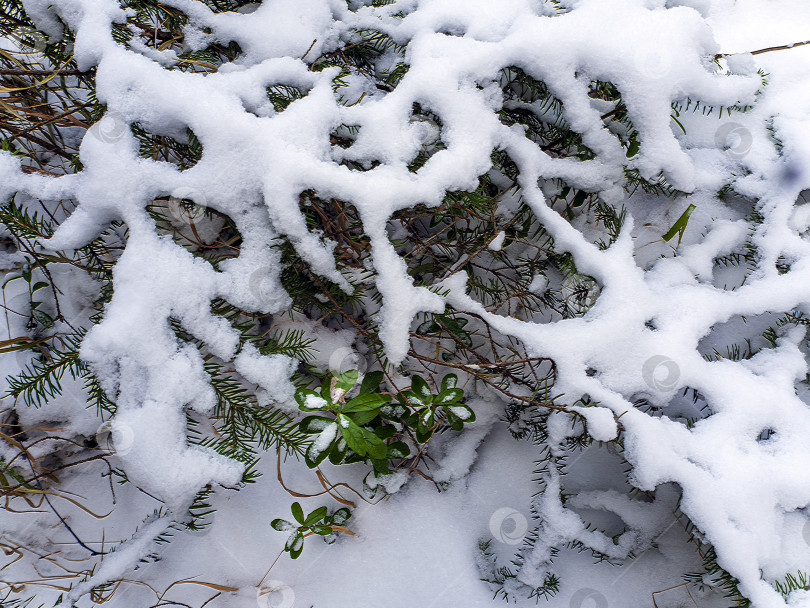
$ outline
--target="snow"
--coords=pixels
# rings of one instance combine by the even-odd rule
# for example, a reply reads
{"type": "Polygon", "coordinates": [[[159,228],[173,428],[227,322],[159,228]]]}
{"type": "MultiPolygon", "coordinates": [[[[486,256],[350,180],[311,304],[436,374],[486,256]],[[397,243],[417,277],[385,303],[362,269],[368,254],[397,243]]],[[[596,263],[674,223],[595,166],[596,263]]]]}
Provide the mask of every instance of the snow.
{"type": "MultiPolygon", "coordinates": [[[[810,188],[809,47],[752,55],[748,51],[805,39],[810,10],[798,0],[783,0],[766,12],[753,0],[674,1],[652,0],[575,0],[555,17],[547,4],[522,0],[421,0],[351,10],[336,0],[277,0],[248,13],[212,13],[201,1],[165,1],[190,16],[185,38],[192,49],[236,40],[245,54],[210,76],[167,70],[173,56],[114,44],[109,29],[125,15],[113,0],[24,0],[26,11],[48,35],[59,35],[60,21],[77,33],[75,51],[81,69],[97,66],[98,98],[108,106],[107,116],[81,141],[82,172],[57,178],[23,173],[13,157],[0,152],[0,195],[20,193],[50,201],[73,199],[79,206],[43,247],[69,251],[88,243],[114,219],[128,224],[127,247],[115,266],[113,299],[81,345],[81,353],[118,405],[113,428],[128,429],[132,443],[115,455],[129,479],[164,503],[171,517],[180,521],[197,492],[210,484],[232,487],[241,481],[244,465],[186,442],[186,412],[210,413],[216,399],[198,349],[179,342],[168,321],[173,320],[262,391],[263,399],[291,412],[293,360],[240,345],[238,333],[209,307],[216,297],[259,313],[281,314],[291,302],[281,285],[279,256],[268,244],[286,238],[313,272],[350,293],[352,284],[335,266],[334,243],[308,229],[297,198],[306,189],[353,203],[371,240],[374,279],[383,299],[377,317],[387,358],[394,366],[407,358],[411,325],[420,313],[453,310],[477,315],[490,329],[522,341],[531,355],[555,360],[557,391],[573,402],[588,394],[590,407],[572,407],[596,441],[612,441],[621,427],[633,485],[656,496],[653,507],[612,490],[583,491],[562,504],[563,477],[553,467],[541,474],[546,490],[533,498],[487,444],[502,404],[482,398],[472,405],[479,420],[455,442],[440,446],[434,479],[449,487],[439,498],[428,484],[415,488],[400,477],[384,483],[397,498],[357,515],[364,547],[347,540],[324,560],[358,571],[356,588],[400,606],[440,604],[462,595],[466,606],[490,605],[472,557],[476,538],[487,534],[489,514],[503,508],[537,512],[534,545],[520,547],[519,581],[536,586],[552,568],[553,548],[574,541],[620,561],[647,549],[666,529],[681,488],[680,508],[716,548],[718,558],[756,608],[807,607],[810,596],[799,591],[786,600],[768,582],[810,565],[807,543],[792,541],[810,506],[810,409],[795,387],[807,374],[805,329],[781,330],[776,346],[746,361],[705,360],[697,346],[715,327],[737,317],[807,308],[810,298],[810,252],[807,205],[794,206],[801,192],[810,188]],[[521,195],[555,240],[602,289],[587,315],[546,324],[493,314],[470,296],[463,271],[428,286],[415,286],[386,229],[392,213],[419,204],[436,207],[447,191],[475,188],[496,147],[507,152],[520,169],[521,195]],[[340,105],[332,86],[337,70],[311,71],[308,64],[351,28],[378,28],[406,47],[409,72],[391,93],[372,92],[354,105],[340,105]],[[595,154],[594,160],[555,159],[499,119],[498,72],[513,65],[544,81],[564,106],[564,118],[595,154]],[[234,218],[244,240],[239,256],[216,269],[157,232],[145,206],[158,196],[181,195],[234,218]],[[619,240],[603,251],[549,205],[539,182],[556,178],[630,209],[619,240]],[[754,272],[735,290],[715,286],[715,258],[741,250],[749,231],[742,217],[710,199],[723,184],[754,200],[764,221],[750,238],[760,251],[754,272]],[[192,129],[204,147],[203,159],[185,171],[137,156],[137,143],[127,127],[134,123],[167,136],[192,129]],[[630,160],[586,91],[590,80],[611,81],[620,90],[641,144],[630,160]],[[690,197],[652,211],[642,197],[626,200],[622,188],[625,167],[653,180],[659,173],[690,197]],[[686,388],[704,397],[713,414],[689,427],[675,417],[650,415],[633,405],[638,397],[665,404],[686,388]],[[754,106],[749,112],[717,117],[684,112],[685,135],[673,122],[671,104],[691,98],[717,107],[754,106]],[[267,105],[263,89],[274,84],[294,85],[309,93],[280,114],[267,105]],[[615,513],[627,528],[616,539],[588,527],[576,509],[615,513]],[[697,205],[677,252],[659,239],[691,203],[697,205]],[[359,127],[357,141],[347,150],[332,149],[328,136],[341,124],[359,127]],[[417,152],[441,139],[443,144],[416,173],[407,169],[417,152]],[[441,126],[411,115],[414,101],[441,119],[441,126]],[[380,166],[355,172],[338,163],[343,158],[380,166]],[[717,53],[727,53],[724,73],[710,64],[717,53]],[[788,274],[776,271],[780,257],[792,261],[788,274]],[[768,442],[756,439],[766,428],[776,432],[768,442]],[[756,67],[771,75],[763,89],[756,67]],[[487,456],[496,462],[475,468],[487,456]]],[[[318,580],[287,565],[273,574],[293,583],[296,600],[334,606],[358,605],[358,591],[328,592],[346,581],[343,570],[318,566],[318,580]]],[[[97,584],[125,575],[169,523],[161,517],[128,542],[68,596],[75,602],[97,584]]],[[[347,356],[360,365],[353,331],[334,332],[295,317],[275,322],[275,328],[300,327],[316,339],[315,367],[340,371],[347,356]]],[[[582,433],[571,413],[554,412],[548,420],[548,445],[556,458],[564,441],[582,433]]],[[[265,525],[251,513],[244,492],[220,509],[249,545],[251,524],[265,525]]],[[[79,406],[59,402],[48,409],[49,420],[65,420],[71,433],[89,432],[92,426],[79,406]]],[[[94,297],[93,286],[65,276],[78,303],[94,297]]],[[[666,576],[659,573],[651,584],[636,576],[639,605],[666,576]]],[[[584,597],[580,590],[565,588],[556,605],[584,597]]],[[[509,246],[502,230],[488,244],[493,252],[509,246]]],[[[246,569],[257,575],[257,548],[249,547],[246,569]]],[[[549,283],[538,273],[528,289],[540,295],[549,283]]],[[[516,468],[540,456],[523,445],[516,468]]],[[[256,587],[246,574],[230,573],[237,585],[256,587]]],[[[566,554],[559,568],[571,572],[578,557],[566,554]]],[[[46,420],[26,411],[26,423],[46,420]]]]}

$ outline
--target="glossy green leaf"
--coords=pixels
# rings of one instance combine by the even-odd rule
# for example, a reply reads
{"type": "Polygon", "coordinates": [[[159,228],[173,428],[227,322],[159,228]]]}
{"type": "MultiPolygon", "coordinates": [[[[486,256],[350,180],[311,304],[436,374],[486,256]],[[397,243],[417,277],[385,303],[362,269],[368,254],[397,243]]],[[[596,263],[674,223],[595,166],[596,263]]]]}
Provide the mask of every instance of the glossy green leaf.
{"type": "Polygon", "coordinates": [[[448,374],[443,377],[441,384],[441,392],[456,388],[458,383],[458,378],[456,374],[448,374]]]}
{"type": "Polygon", "coordinates": [[[358,396],[350,400],[342,409],[342,413],[352,413],[379,409],[381,406],[390,402],[390,396],[374,393],[366,393],[358,396]]]}
{"type": "Polygon", "coordinates": [[[435,398],[434,402],[438,405],[445,405],[459,402],[464,398],[464,394],[463,390],[455,388],[444,390],[435,398]]]}
{"type": "Polygon", "coordinates": [[[347,521],[351,518],[351,513],[349,509],[344,507],[337,510],[332,514],[331,519],[332,523],[336,525],[341,525],[347,521]]]}
{"type": "Polygon", "coordinates": [[[378,392],[385,374],[381,371],[373,371],[375,372],[370,372],[365,375],[361,384],[360,390],[360,394],[378,392]]]}
{"type": "Polygon", "coordinates": [[[314,533],[322,536],[326,536],[332,533],[332,528],[328,526],[315,526],[311,529],[314,533]]]}
{"type": "Polygon", "coordinates": [[[403,442],[394,442],[388,446],[388,459],[393,460],[407,458],[410,454],[410,450],[408,446],[403,442]]]}
{"type": "Polygon", "coordinates": [[[680,245],[681,241],[691,214],[696,210],[696,206],[694,204],[690,204],[684,213],[680,217],[666,234],[662,237],[664,241],[670,241],[677,233],[679,236],[678,241],[678,245],[680,245]]]}
{"type": "Polygon", "coordinates": [[[336,424],[333,419],[321,416],[308,416],[299,423],[299,429],[303,432],[309,434],[321,433],[322,432],[331,425],[336,424]]]}
{"type": "Polygon", "coordinates": [[[320,507],[307,516],[304,525],[309,526],[313,526],[317,523],[321,521],[328,513],[328,508],[324,506],[320,507]]]}
{"type": "Polygon", "coordinates": [[[432,393],[426,381],[418,375],[414,375],[411,380],[411,391],[426,403],[429,403],[432,397],[432,393]]]}
{"type": "Polygon", "coordinates": [[[470,423],[475,421],[475,415],[471,408],[465,405],[453,405],[446,408],[449,413],[451,413],[465,423],[470,423]]]}
{"type": "Polygon", "coordinates": [[[272,528],[278,531],[288,531],[292,530],[296,528],[296,526],[290,522],[282,519],[274,519],[271,523],[272,528]]]}
{"type": "Polygon", "coordinates": [[[300,410],[309,412],[314,411],[321,411],[327,409],[330,403],[314,391],[307,389],[303,389],[296,392],[295,398],[300,410]]]}
{"type": "Polygon", "coordinates": [[[383,440],[387,440],[396,435],[397,431],[396,427],[392,425],[383,425],[373,430],[374,434],[378,437],[383,440]]]}
{"type": "Polygon", "coordinates": [[[299,502],[294,502],[291,506],[291,510],[292,514],[295,519],[299,524],[303,525],[305,520],[303,510],[299,502]]]}
{"type": "Polygon", "coordinates": [[[359,377],[359,370],[348,370],[340,375],[336,384],[336,388],[345,392],[347,392],[353,388],[357,384],[359,377]]]}

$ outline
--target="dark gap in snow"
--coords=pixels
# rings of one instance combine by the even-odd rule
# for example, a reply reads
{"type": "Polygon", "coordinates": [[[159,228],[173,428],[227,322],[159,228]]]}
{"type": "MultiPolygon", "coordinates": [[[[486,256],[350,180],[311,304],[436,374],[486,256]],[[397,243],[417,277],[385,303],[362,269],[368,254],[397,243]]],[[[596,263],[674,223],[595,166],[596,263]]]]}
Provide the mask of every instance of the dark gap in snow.
{"type": "Polygon", "coordinates": [[[191,129],[187,128],[183,134],[174,133],[173,135],[151,132],[137,122],[130,126],[132,134],[139,141],[139,156],[158,162],[166,162],[175,165],[180,171],[184,171],[196,165],[203,156],[203,146],[191,129]]]}
{"type": "Polygon", "coordinates": [[[201,0],[215,13],[235,12],[243,14],[249,14],[256,11],[262,4],[262,0],[201,0]]]}
{"type": "Polygon", "coordinates": [[[708,334],[701,339],[698,345],[698,351],[706,360],[716,360],[725,359],[733,361],[748,360],[764,349],[773,348],[781,328],[785,325],[790,323],[788,315],[776,313],[765,313],[760,315],[748,316],[737,315],[725,322],[714,325],[708,334]]]}
{"type": "Polygon", "coordinates": [[[313,233],[318,235],[329,244],[334,244],[333,252],[337,261],[342,265],[362,270],[361,261],[370,248],[370,242],[368,236],[364,232],[360,216],[356,208],[351,204],[333,197],[322,198],[313,190],[305,190],[299,194],[299,207],[306,221],[307,228],[313,233]]]}
{"type": "Polygon", "coordinates": [[[275,111],[278,113],[285,111],[288,107],[296,101],[303,98],[307,95],[307,91],[300,88],[289,85],[281,84],[277,84],[266,88],[268,98],[272,104],[275,111]]]}

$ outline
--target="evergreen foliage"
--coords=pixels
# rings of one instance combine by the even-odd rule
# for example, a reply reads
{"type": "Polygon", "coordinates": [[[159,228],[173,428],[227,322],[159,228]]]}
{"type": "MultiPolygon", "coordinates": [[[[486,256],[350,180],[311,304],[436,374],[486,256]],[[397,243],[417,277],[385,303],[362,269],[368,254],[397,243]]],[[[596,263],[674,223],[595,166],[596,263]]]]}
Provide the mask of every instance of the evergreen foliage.
{"type": "MultiPolygon", "coordinates": [[[[217,299],[210,306],[263,355],[283,355],[300,361],[295,379],[299,409],[314,414],[301,419],[257,401],[255,387],[237,374],[231,364],[212,355],[205,344],[173,325],[179,339],[200,349],[218,403],[207,424],[189,413],[189,440],[246,464],[244,483],[257,481],[256,462],[267,453],[302,458],[313,469],[327,458],[334,465],[364,462],[368,469],[366,496],[372,497],[395,471],[414,472],[430,480],[426,446],[435,433],[460,432],[476,419],[465,397],[490,391],[507,403],[503,417],[516,440],[532,441],[542,453],[534,474],[540,496],[551,474],[565,478],[567,458],[585,449],[610,450],[621,459],[622,435],[609,446],[590,440],[583,416],[571,415],[582,431],[567,441],[564,455],[552,455],[546,446],[549,414],[591,404],[586,395],[565,402],[555,392],[555,362],[532,354],[515,338],[497,334],[465,312],[424,313],[411,328],[409,358],[396,370],[383,356],[377,317],[364,315],[361,302],[382,300],[370,276],[370,246],[357,211],[350,203],[303,190],[299,200],[309,228],[332,244],[337,267],[351,277],[353,291],[349,294],[317,276],[286,241],[273,244],[282,256],[282,284],[292,299],[292,311],[329,328],[356,330],[368,348],[367,372],[361,382],[357,369],[337,377],[308,365],[317,346],[302,331],[269,329],[274,320],[217,299]],[[382,382],[409,387],[391,392],[381,389],[382,382]]],[[[560,250],[521,196],[516,166],[503,150],[493,151],[491,168],[473,190],[448,192],[439,207],[418,206],[397,212],[389,224],[392,241],[416,284],[428,286],[460,270],[466,273],[472,296],[490,312],[541,322],[582,317],[596,302],[601,288],[595,279],[577,270],[571,255],[560,250]]],[[[127,237],[126,225],[116,222],[85,247],[74,252],[48,252],[39,244],[72,212],[73,201],[62,201],[56,211],[37,201],[17,198],[0,207],[0,220],[8,240],[24,260],[7,281],[23,281],[29,286],[27,333],[1,351],[31,354],[30,363],[8,380],[9,396],[27,406],[40,408],[61,394],[66,376],[81,382],[101,421],[115,413],[116,395],[108,393],[81,358],[80,345],[89,323],[99,318],[114,289],[112,270],[127,237]],[[49,268],[65,263],[92,276],[100,285],[99,297],[79,319],[66,318],[49,268]]],[[[70,33],[61,41],[41,47],[42,35],[18,36],[21,54],[0,53],[0,67],[17,72],[0,75],[4,86],[18,89],[17,107],[38,108],[37,114],[15,112],[4,101],[0,127],[3,148],[20,157],[27,172],[60,175],[81,169],[77,146],[84,132],[103,116],[105,108],[94,96],[94,71],[81,72],[72,59],[70,33]]],[[[503,70],[498,81],[504,100],[500,121],[524,128],[528,137],[554,158],[589,160],[595,156],[564,118],[562,102],[542,83],[515,66],[503,70]]],[[[237,44],[214,44],[202,51],[182,52],[184,13],[152,0],[125,0],[132,14],[113,31],[118,43],[177,49],[179,62],[168,69],[212,73],[241,52],[237,44]]],[[[392,91],[408,71],[404,48],[381,31],[349,31],[322,56],[306,58],[313,71],[339,67],[335,85],[339,93],[351,74],[361,74],[381,90],[392,91]],[[392,68],[378,69],[382,56],[392,68]]],[[[189,221],[179,221],[166,197],[155,200],[149,210],[161,232],[215,267],[238,254],[242,239],[232,218],[184,199],[179,203],[189,221]],[[201,237],[201,226],[217,226],[215,238],[201,237]]],[[[605,250],[618,239],[627,211],[558,179],[544,184],[549,206],[573,223],[594,225],[599,247],[605,250]]],[[[564,583],[550,569],[541,586],[526,588],[516,577],[525,555],[541,538],[532,532],[509,565],[499,565],[487,538],[479,542],[481,578],[491,585],[495,595],[509,601],[519,593],[538,599],[552,597],[564,583]]],[[[331,541],[350,516],[347,508],[330,514],[325,506],[305,517],[296,502],[292,505],[293,523],[276,518],[273,529],[292,532],[284,550],[297,559],[305,537],[313,533],[331,541]]],[[[181,141],[132,126],[142,157],[169,162],[184,171],[199,161],[204,152],[193,131],[181,141]]],[[[591,82],[588,94],[615,105],[603,118],[606,128],[619,133],[628,158],[638,153],[639,141],[617,88],[608,82],[591,82]]],[[[704,570],[684,577],[698,586],[710,577],[738,608],[750,606],[737,589],[737,581],[719,567],[713,549],[694,535],[704,570]]],[[[668,197],[681,196],[661,175],[651,181],[629,168],[625,173],[625,191],[668,197]]],[[[0,29],[5,35],[33,26],[19,0],[8,0],[0,12],[0,29]]],[[[308,92],[284,84],[266,89],[275,112],[285,112],[308,92]]],[[[191,507],[189,529],[202,530],[213,511],[211,489],[205,489],[191,507]]],[[[716,259],[718,268],[739,266],[752,273],[758,253],[751,237],[743,251],[716,259]]],[[[27,483],[25,466],[0,461],[3,489],[27,483]]],[[[774,584],[783,595],[810,585],[802,572],[774,584]]],[[[687,111],[710,113],[716,109],[689,99],[673,106],[673,121],[687,111]]],[[[440,141],[425,144],[409,168],[415,172],[443,146],[440,141]]],[[[345,125],[333,133],[332,144],[350,149],[358,133],[345,125]]],[[[204,0],[216,12],[234,11],[249,3],[242,0],[204,0]]],[[[689,210],[661,237],[668,241],[688,228],[689,210]]],[[[442,127],[439,118],[417,104],[412,117],[442,127]]],[[[754,354],[733,344],[726,353],[709,355],[737,360],[754,354]]],[[[798,312],[788,311],[780,323],[808,323],[798,312]]],[[[0,598],[1,605],[25,608],[32,600],[0,598]]],[[[91,436],[83,444],[89,455],[100,451],[91,436]]],[[[752,238],[761,220],[754,211],[749,219],[752,238]]],[[[680,513],[677,518],[690,532],[695,527],[680,513]]],[[[349,160],[344,163],[353,170],[369,169],[349,160]]],[[[97,590],[99,599],[115,591],[109,587],[97,590]]],[[[23,445],[27,430],[20,429],[15,440],[23,445]]],[[[720,114],[747,110],[719,107],[720,114]]],[[[609,559],[593,550],[595,559],[609,559]]]]}

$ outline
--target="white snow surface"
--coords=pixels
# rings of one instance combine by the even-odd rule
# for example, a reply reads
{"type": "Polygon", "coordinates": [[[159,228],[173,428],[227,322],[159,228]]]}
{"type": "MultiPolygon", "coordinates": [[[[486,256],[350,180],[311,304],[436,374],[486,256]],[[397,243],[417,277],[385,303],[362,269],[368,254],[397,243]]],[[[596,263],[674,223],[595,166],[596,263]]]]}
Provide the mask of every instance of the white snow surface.
{"type": "MultiPolygon", "coordinates": [[[[132,429],[134,445],[118,456],[127,475],[179,516],[198,490],[210,482],[232,487],[240,480],[242,465],[186,443],[184,409],[208,413],[216,402],[198,351],[179,345],[168,323],[173,319],[265,391],[270,401],[290,404],[292,361],[238,349],[238,333],[209,310],[215,297],[264,314],[282,312],[289,305],[272,239],[286,237],[316,273],[349,291],[350,283],[337,271],[329,244],[308,230],[298,205],[299,192],[309,189],[356,205],[372,243],[376,284],[384,299],[379,315],[387,357],[395,364],[406,357],[410,324],[419,312],[453,309],[478,314],[495,330],[522,340],[532,355],[553,358],[559,376],[555,391],[577,397],[586,393],[598,406],[578,409],[596,440],[613,440],[621,424],[634,485],[669,500],[672,482],[682,489],[681,509],[716,548],[718,558],[756,608],[810,607],[807,592],[785,599],[767,581],[810,566],[810,551],[800,531],[810,505],[810,410],[795,388],[808,372],[804,328],[783,331],[777,345],[744,362],[704,360],[697,345],[714,327],[736,317],[810,308],[810,249],[807,208],[795,202],[810,183],[810,46],[752,56],[746,51],[808,39],[810,7],[797,0],[780,0],[767,9],[754,0],[570,0],[562,14],[535,0],[399,0],[385,6],[350,9],[340,0],[265,1],[256,12],[216,14],[194,0],[165,1],[190,16],[189,45],[236,41],[245,52],[237,61],[208,76],[165,69],[168,60],[117,45],[110,36],[111,24],[125,18],[114,0],[24,0],[25,8],[43,30],[58,33],[60,20],[76,33],[75,55],[81,67],[97,66],[98,97],[108,108],[100,133],[137,122],[155,133],[194,132],[205,149],[201,162],[186,171],[138,156],[136,140],[126,128],[119,137],[85,136],[81,146],[82,172],[58,178],[23,173],[14,157],[0,153],[0,195],[20,192],[45,200],[74,199],[79,206],[44,246],[55,251],[81,248],[116,218],[129,226],[127,249],[115,267],[113,300],[83,343],[81,353],[118,401],[117,420],[132,429]],[[507,151],[520,170],[522,196],[577,267],[600,282],[601,296],[585,317],[544,324],[491,314],[468,295],[463,272],[441,282],[449,296],[413,284],[385,229],[393,212],[419,204],[438,205],[447,191],[474,188],[495,147],[507,151]],[[659,172],[691,197],[660,209],[633,203],[619,240],[604,251],[547,205],[538,181],[554,178],[620,203],[625,166],[653,179],[659,172]],[[408,47],[409,71],[392,93],[373,92],[354,105],[343,105],[331,88],[337,71],[311,72],[308,63],[350,28],[378,28],[408,47]],[[592,161],[554,160],[516,128],[499,122],[498,71],[515,65],[541,81],[563,102],[565,118],[596,156],[592,161]],[[145,205],[179,190],[234,219],[244,240],[240,256],[218,271],[158,234],[145,205]],[[753,276],[735,291],[714,285],[713,259],[738,249],[745,234],[738,217],[710,199],[725,183],[754,200],[764,219],[753,238],[761,254],[753,276]],[[592,79],[614,82],[641,137],[639,155],[628,159],[616,136],[602,126],[601,110],[586,93],[592,79]],[[663,403],[687,386],[704,396],[713,414],[690,427],[675,419],[649,416],[632,405],[639,395],[663,403]],[[415,101],[441,118],[444,146],[415,174],[406,167],[418,151],[410,111],[415,101]],[[671,103],[688,98],[713,106],[753,105],[745,114],[684,117],[685,134],[673,123],[671,103]],[[678,253],[644,236],[648,224],[664,234],[691,200],[697,207],[678,253]],[[265,87],[280,83],[306,89],[307,95],[277,115],[265,100],[265,87]],[[356,143],[346,150],[331,146],[328,135],[342,123],[360,128],[356,143]],[[343,159],[381,164],[363,173],[337,164],[343,159]],[[731,52],[726,72],[712,71],[712,57],[731,52]],[[779,258],[791,260],[790,272],[778,273],[779,258]],[[756,439],[767,428],[775,432],[767,442],[756,439]],[[756,67],[770,74],[764,89],[756,67]]],[[[439,464],[435,478],[451,484],[441,501],[413,489],[374,509],[360,527],[368,545],[343,543],[333,559],[367,571],[357,577],[379,599],[360,601],[349,590],[331,598],[327,589],[342,578],[334,566],[300,579],[300,605],[463,605],[443,594],[460,580],[476,585],[471,537],[486,531],[486,522],[474,519],[465,483],[486,491],[473,467],[496,417],[489,412],[439,464]],[[416,571],[392,577],[427,586],[411,594],[383,581],[389,570],[446,550],[450,573],[416,571]],[[424,549],[408,534],[423,525],[424,549]],[[398,542],[407,559],[396,559],[398,542]]],[[[549,471],[546,493],[519,507],[540,513],[539,541],[522,555],[521,581],[538,582],[550,569],[550,546],[576,539],[621,561],[660,534],[665,516],[614,492],[587,492],[564,507],[553,490],[561,480],[549,471]],[[576,508],[620,513],[627,529],[616,541],[586,527],[576,508]]],[[[143,538],[166,530],[160,518],[103,563],[91,581],[112,580],[148,552],[143,538]]],[[[487,605],[486,592],[460,591],[467,606],[487,605]]],[[[568,587],[551,605],[574,606],[576,594],[568,587]]],[[[251,577],[230,574],[232,584],[240,588],[251,577]]],[[[244,503],[232,521],[251,520],[244,503]]],[[[289,565],[279,569],[290,580],[297,575],[289,565]]],[[[496,251],[503,244],[503,232],[490,245],[496,251]]]]}

